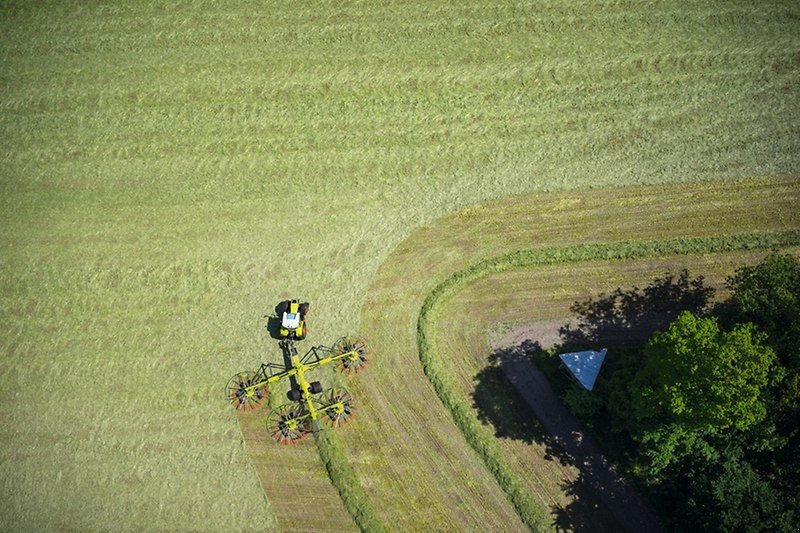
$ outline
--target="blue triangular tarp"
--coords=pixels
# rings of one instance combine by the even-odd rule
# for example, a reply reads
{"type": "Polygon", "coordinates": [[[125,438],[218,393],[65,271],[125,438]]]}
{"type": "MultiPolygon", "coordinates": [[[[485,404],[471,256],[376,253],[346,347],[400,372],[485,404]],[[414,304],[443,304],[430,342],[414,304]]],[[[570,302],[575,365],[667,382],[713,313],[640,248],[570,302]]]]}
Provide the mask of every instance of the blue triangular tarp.
{"type": "Polygon", "coordinates": [[[601,367],[606,355],[607,350],[603,348],[600,352],[592,351],[586,351],[560,354],[559,357],[570,372],[585,389],[592,391],[601,367]]]}

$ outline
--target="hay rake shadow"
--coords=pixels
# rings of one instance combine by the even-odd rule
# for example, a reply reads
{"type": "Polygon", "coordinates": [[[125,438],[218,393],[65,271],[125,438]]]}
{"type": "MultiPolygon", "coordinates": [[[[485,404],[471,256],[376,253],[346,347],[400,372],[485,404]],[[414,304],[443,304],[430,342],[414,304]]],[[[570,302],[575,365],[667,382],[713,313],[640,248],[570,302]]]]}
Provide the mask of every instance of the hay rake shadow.
{"type": "Polygon", "coordinates": [[[274,363],[262,364],[258,370],[239,373],[232,377],[226,388],[226,396],[237,410],[251,411],[266,403],[270,385],[287,378],[293,382],[288,395],[291,402],[270,411],[267,420],[267,427],[270,435],[278,442],[285,444],[293,444],[301,440],[309,433],[320,431],[319,419],[334,428],[347,424],[354,418],[355,400],[349,392],[340,388],[333,388],[323,391],[320,381],[308,382],[306,373],[324,365],[335,364],[340,371],[349,374],[356,374],[368,365],[368,348],[362,339],[351,337],[341,337],[331,348],[323,345],[312,347],[303,357],[299,357],[293,339],[283,339],[280,344],[287,365],[283,367],[274,363]]]}

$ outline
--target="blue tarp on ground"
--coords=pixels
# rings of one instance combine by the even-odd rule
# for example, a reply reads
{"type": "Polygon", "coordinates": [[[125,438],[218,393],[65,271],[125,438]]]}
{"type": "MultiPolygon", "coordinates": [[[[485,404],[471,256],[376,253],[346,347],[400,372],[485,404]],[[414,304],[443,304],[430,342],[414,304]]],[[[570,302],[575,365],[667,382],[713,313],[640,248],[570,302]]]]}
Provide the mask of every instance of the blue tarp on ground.
{"type": "Polygon", "coordinates": [[[592,391],[601,367],[606,355],[607,350],[604,348],[600,352],[592,351],[586,351],[560,354],[559,357],[570,372],[585,389],[592,391]]]}

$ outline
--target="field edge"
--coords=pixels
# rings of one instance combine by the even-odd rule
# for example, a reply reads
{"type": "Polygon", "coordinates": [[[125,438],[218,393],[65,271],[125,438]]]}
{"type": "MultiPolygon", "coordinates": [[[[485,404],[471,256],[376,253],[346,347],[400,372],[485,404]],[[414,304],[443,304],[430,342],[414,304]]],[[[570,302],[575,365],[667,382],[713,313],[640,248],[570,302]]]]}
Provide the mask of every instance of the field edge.
{"type": "Polygon", "coordinates": [[[417,327],[417,341],[420,361],[424,373],[466,440],[498,482],[524,523],[534,531],[549,529],[545,523],[546,512],[533,502],[517,475],[503,458],[492,434],[480,423],[471,406],[460,397],[451,377],[436,357],[436,322],[440,315],[438,307],[464,286],[486,275],[513,269],[599,260],[610,261],[676,255],[688,255],[786,247],[800,244],[800,231],[790,230],[781,232],[750,233],[712,237],[679,238],[647,241],[623,241],[615,243],[583,245],[535,250],[519,250],[480,261],[452,274],[433,289],[427,296],[418,316],[417,327]]]}

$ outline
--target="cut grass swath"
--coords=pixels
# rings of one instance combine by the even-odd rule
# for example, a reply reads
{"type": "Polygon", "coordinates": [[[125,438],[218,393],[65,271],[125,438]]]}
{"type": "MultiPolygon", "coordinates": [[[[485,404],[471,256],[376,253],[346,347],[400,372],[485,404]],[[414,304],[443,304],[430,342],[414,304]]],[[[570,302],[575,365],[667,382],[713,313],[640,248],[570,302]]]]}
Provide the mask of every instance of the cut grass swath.
{"type": "Polygon", "coordinates": [[[349,462],[335,433],[330,431],[324,431],[317,434],[316,442],[320,455],[333,484],[338,491],[346,508],[356,523],[362,531],[379,533],[385,530],[360,482],[353,469],[349,466],[349,462]]]}

